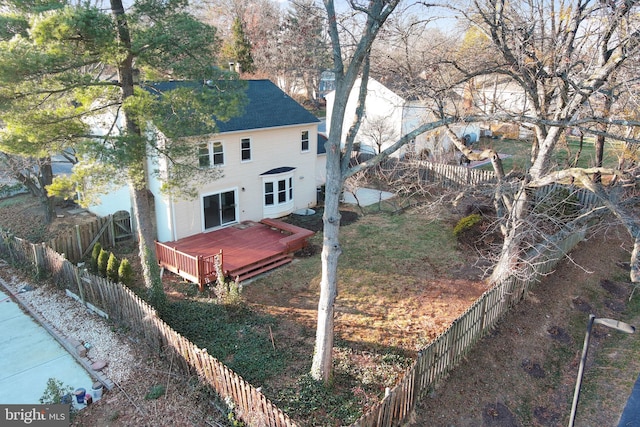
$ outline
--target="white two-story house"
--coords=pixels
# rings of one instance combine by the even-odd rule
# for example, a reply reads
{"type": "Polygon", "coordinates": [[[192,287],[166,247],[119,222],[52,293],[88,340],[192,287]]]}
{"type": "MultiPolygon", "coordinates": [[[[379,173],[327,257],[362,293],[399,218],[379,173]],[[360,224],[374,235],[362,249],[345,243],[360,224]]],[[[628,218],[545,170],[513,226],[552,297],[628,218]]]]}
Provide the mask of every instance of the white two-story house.
{"type": "MultiPolygon", "coordinates": [[[[242,114],[225,122],[217,122],[217,133],[197,136],[198,154],[197,164],[203,168],[214,167],[220,169],[221,177],[212,181],[198,183],[197,197],[169,196],[160,191],[162,183],[162,175],[150,177],[150,189],[154,197],[157,233],[159,242],[173,241],[204,232],[212,231],[247,220],[256,221],[266,218],[278,218],[298,210],[315,206],[317,202],[316,168],[318,153],[318,119],[285,93],[269,80],[249,80],[247,84],[247,103],[242,114]]],[[[102,216],[121,210],[130,211],[131,205],[126,188],[102,197],[100,205],[90,207],[91,211],[102,216]]],[[[164,82],[150,85],[155,92],[162,93],[178,86],[181,82],[164,82]]]]}

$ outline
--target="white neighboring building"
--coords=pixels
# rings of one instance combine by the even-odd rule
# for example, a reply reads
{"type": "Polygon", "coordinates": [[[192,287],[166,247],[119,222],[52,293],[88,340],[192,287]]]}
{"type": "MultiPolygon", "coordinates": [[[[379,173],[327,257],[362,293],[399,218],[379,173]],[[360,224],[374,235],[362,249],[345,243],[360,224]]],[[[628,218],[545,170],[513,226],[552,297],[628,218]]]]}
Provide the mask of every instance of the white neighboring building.
{"type": "MultiPolygon", "coordinates": [[[[428,108],[421,101],[409,100],[403,98],[373,78],[369,78],[367,95],[365,103],[365,111],[361,125],[355,140],[359,147],[361,153],[375,154],[387,148],[404,135],[414,130],[422,124],[434,120],[428,108]]],[[[455,147],[443,130],[436,130],[419,136],[410,144],[395,152],[394,157],[400,157],[408,153],[422,154],[427,153],[430,158],[435,159],[453,151],[455,147]]],[[[348,100],[342,134],[342,142],[346,139],[349,128],[354,120],[361,80],[359,78],[354,85],[348,100]]],[[[478,124],[451,125],[452,130],[460,137],[468,136],[471,143],[476,142],[480,135],[480,129],[478,124]]],[[[332,109],[335,101],[335,90],[325,96],[327,103],[327,133],[331,132],[330,126],[332,109]]]]}

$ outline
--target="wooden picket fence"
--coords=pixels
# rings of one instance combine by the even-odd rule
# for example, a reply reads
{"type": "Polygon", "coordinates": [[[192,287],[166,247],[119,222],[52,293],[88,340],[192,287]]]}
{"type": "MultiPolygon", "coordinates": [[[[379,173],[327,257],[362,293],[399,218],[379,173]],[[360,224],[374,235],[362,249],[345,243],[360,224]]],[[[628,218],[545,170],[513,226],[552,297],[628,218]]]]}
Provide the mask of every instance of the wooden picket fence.
{"type": "Polygon", "coordinates": [[[293,427],[297,424],[277,407],[263,394],[240,376],[203,350],[175,331],[160,318],[154,309],[125,286],[87,273],[79,269],[66,258],[44,244],[33,244],[0,230],[0,253],[15,263],[32,266],[37,272],[50,275],[57,285],[68,289],[80,296],[82,301],[98,307],[108,314],[112,321],[125,326],[144,339],[151,349],[159,353],[169,353],[186,374],[197,374],[201,381],[213,388],[222,399],[230,399],[235,404],[234,411],[239,418],[251,425],[281,427],[293,427]]]}
{"type": "MultiPolygon", "coordinates": [[[[495,172],[488,170],[484,170],[462,166],[436,163],[432,163],[427,161],[413,160],[414,164],[410,167],[418,170],[418,175],[421,180],[445,189],[452,190],[458,190],[474,186],[492,184],[496,182],[495,172]]],[[[535,199],[539,201],[551,194],[559,190],[569,190],[569,194],[573,195],[579,200],[580,208],[584,209],[597,207],[603,205],[597,195],[590,191],[576,186],[553,183],[535,189],[535,199]]]]}
{"type": "Polygon", "coordinates": [[[416,163],[412,167],[419,171],[419,177],[423,182],[427,182],[448,189],[460,189],[464,187],[469,188],[477,185],[495,183],[496,181],[495,173],[492,171],[466,167],[462,166],[437,163],[428,162],[428,161],[412,160],[416,163]]]}
{"type": "MultiPolygon", "coordinates": [[[[203,382],[209,385],[224,399],[230,398],[234,403],[237,415],[249,425],[284,427],[296,426],[294,422],[254,387],[219,361],[178,333],[158,317],[154,309],[123,285],[81,271],[69,261],[44,244],[32,244],[1,231],[0,251],[16,263],[31,264],[39,273],[49,273],[55,283],[79,295],[83,301],[99,307],[108,314],[113,321],[126,326],[144,339],[153,350],[173,354],[184,372],[197,374],[203,382]]],[[[411,413],[416,403],[441,382],[510,309],[521,300],[538,278],[550,272],[566,253],[584,238],[585,229],[581,228],[565,234],[540,258],[540,250],[536,250],[537,262],[530,264],[530,279],[525,281],[512,277],[488,290],[440,335],[420,351],[414,364],[408,368],[399,382],[382,400],[354,423],[353,427],[381,427],[398,425],[411,413]]]]}

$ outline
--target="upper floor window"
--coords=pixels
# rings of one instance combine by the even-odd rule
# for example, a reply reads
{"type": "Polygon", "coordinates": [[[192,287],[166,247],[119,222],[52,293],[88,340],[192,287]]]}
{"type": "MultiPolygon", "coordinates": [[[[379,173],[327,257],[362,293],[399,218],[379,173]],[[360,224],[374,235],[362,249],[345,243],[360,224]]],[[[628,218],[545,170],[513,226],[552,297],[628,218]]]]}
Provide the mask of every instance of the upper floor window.
{"type": "Polygon", "coordinates": [[[309,131],[304,130],[306,131],[302,131],[301,136],[301,151],[306,152],[304,151],[309,151],[310,146],[309,143],[309,131]]]}
{"type": "Polygon", "coordinates": [[[245,162],[246,161],[250,161],[251,159],[251,142],[250,138],[242,138],[241,141],[241,161],[245,162]]]}
{"type": "Polygon", "coordinates": [[[224,165],[224,154],[223,145],[221,141],[217,141],[212,143],[205,143],[199,144],[198,149],[198,163],[200,167],[210,167],[216,165],[224,165]]]}

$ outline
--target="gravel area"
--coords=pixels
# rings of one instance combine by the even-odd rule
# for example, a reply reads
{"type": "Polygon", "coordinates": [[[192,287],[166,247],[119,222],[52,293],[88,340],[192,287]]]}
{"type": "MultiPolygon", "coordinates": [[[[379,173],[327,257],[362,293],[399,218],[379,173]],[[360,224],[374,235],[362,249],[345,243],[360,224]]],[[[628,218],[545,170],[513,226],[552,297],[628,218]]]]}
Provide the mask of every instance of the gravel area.
{"type": "Polygon", "coordinates": [[[113,382],[122,382],[128,378],[137,361],[132,348],[133,344],[114,331],[108,321],[87,309],[84,305],[68,296],[64,292],[50,285],[44,285],[38,286],[17,275],[4,261],[0,260],[0,281],[12,291],[20,294],[20,299],[41,316],[61,334],[69,342],[77,341],[84,345],[87,350],[87,356],[92,362],[104,361],[108,365],[100,372],[113,382]]]}

